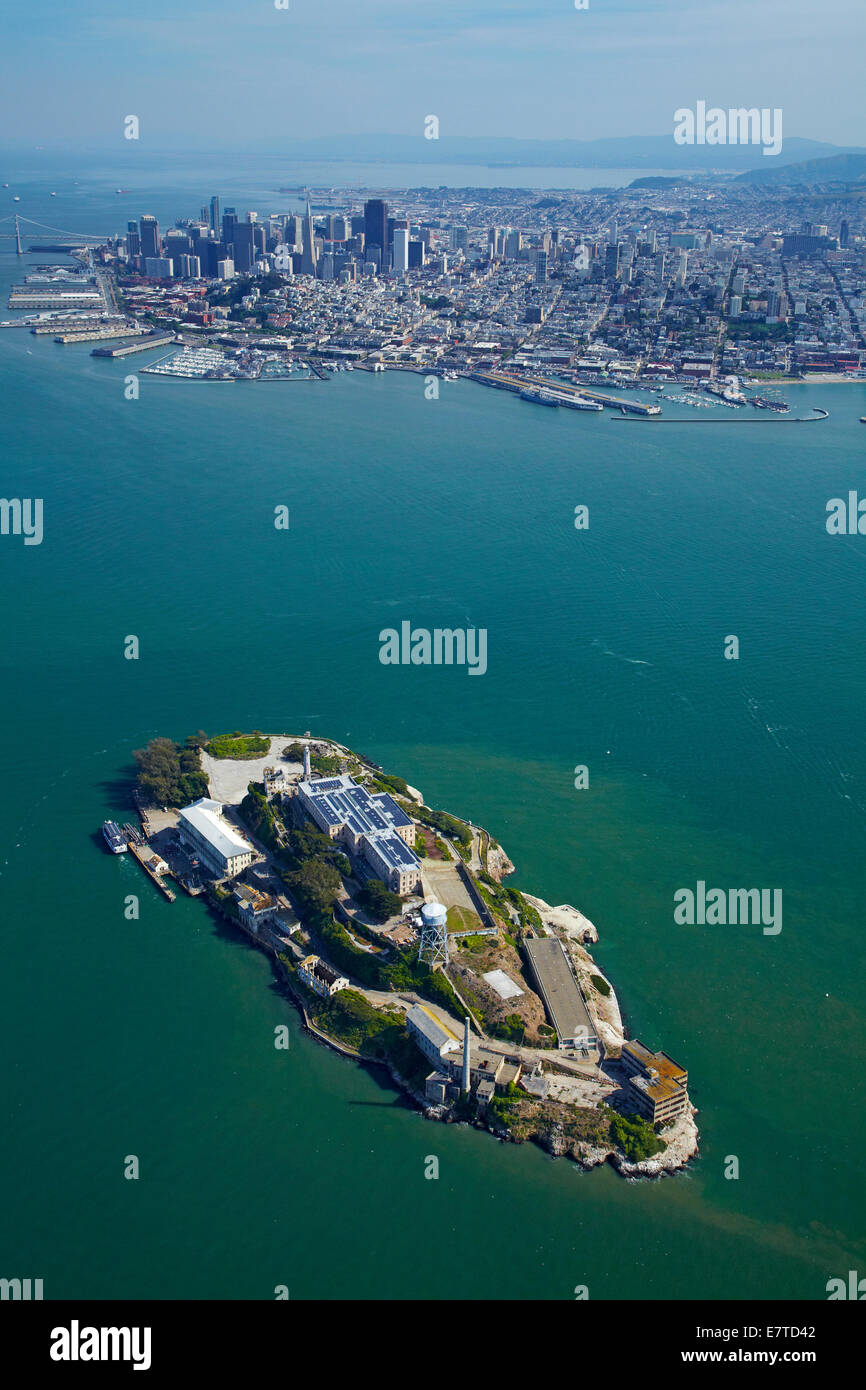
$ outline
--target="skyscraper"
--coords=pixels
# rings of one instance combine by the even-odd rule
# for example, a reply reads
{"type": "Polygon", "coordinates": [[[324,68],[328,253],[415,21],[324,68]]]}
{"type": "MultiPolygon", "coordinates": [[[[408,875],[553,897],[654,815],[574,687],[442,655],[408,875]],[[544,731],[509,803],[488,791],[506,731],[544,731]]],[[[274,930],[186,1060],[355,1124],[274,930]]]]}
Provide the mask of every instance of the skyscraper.
{"type": "Polygon", "coordinates": [[[238,221],[237,213],[234,207],[227,207],[222,217],[222,241],[230,251],[233,242],[234,236],[234,228],[238,221]]]}
{"type": "Polygon", "coordinates": [[[141,239],[139,233],[138,223],[135,221],[128,222],[127,243],[127,251],[130,258],[140,255],[141,250],[141,239]]]}
{"type": "Polygon", "coordinates": [[[387,237],[388,205],[382,200],[375,199],[365,202],[364,211],[364,221],[365,247],[368,252],[371,246],[379,246],[381,254],[380,265],[383,269],[387,267],[387,258],[388,242],[387,237]]]}
{"type": "Polygon", "coordinates": [[[409,267],[409,232],[408,227],[404,228],[396,227],[394,233],[394,270],[398,275],[407,271],[409,267]]]}
{"type": "Polygon", "coordinates": [[[254,261],[254,224],[247,222],[237,222],[233,229],[233,240],[232,244],[234,249],[233,259],[237,273],[249,272],[253,267],[254,261]]]}
{"type": "Polygon", "coordinates": [[[542,249],[537,249],[535,257],[535,281],[539,284],[543,284],[547,282],[548,259],[548,254],[546,250],[542,249]]]}
{"type": "Polygon", "coordinates": [[[844,219],[841,221],[840,228],[839,239],[840,247],[845,248],[848,246],[850,233],[848,221],[844,219]]]}
{"type": "Polygon", "coordinates": [[[158,258],[160,254],[160,242],[158,222],[155,216],[149,215],[143,215],[140,220],[141,253],[144,258],[158,258]]]}
{"type": "Polygon", "coordinates": [[[210,224],[211,228],[214,232],[218,233],[220,229],[220,205],[218,195],[213,195],[210,200],[210,224]]]}
{"type": "Polygon", "coordinates": [[[301,274],[316,276],[316,253],[315,238],[311,206],[308,198],[307,208],[302,227],[302,255],[301,274]]]}

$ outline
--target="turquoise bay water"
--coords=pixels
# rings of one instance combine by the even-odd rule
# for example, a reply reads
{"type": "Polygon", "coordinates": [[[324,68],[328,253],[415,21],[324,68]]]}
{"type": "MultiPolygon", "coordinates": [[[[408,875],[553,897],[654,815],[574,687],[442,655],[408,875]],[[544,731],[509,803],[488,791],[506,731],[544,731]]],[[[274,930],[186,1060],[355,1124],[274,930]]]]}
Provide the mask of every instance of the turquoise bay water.
{"type": "MultiPolygon", "coordinates": [[[[467,382],[444,384],[439,401],[425,400],[423,377],[347,373],[326,384],[208,386],[142,378],[139,401],[124,400],[123,378],[145,359],[114,365],[14,330],[0,330],[4,495],[45,498],[44,544],[2,537],[4,784],[2,830],[4,1111],[2,1273],[45,1278],[46,1296],[268,1298],[284,1283],[295,1297],[568,1297],[584,1282],[593,1298],[823,1298],[827,1279],[863,1264],[862,893],[864,778],[863,538],[827,537],[825,502],[862,485],[866,389],[852,386],[785,387],[796,414],[820,403],[832,413],[822,425],[706,426],[704,411],[673,427],[542,410],[467,382]],[[156,733],[181,737],[195,728],[320,732],[351,744],[422,788],[428,801],[485,823],[515,859],[517,886],[581,907],[600,928],[599,961],[615,982],[630,1030],[688,1065],[701,1131],[701,1159],[677,1179],[639,1185],[421,1119],[380,1078],[349,1065],[304,1037],[265,960],[188,898],[164,904],[131,861],[108,858],[95,835],[106,814],[124,815],[130,752],[156,733]],[[481,625],[489,631],[489,672],[382,667],[377,633],[406,619],[421,627],[481,625]],[[673,893],[700,878],[710,885],[783,888],[784,931],[674,925],[673,893]],[[293,1035],[288,1054],[273,1049],[273,1027],[287,1022],[293,1035]],[[124,921],[124,895],[141,895],[141,921],[124,921]],[[140,636],[141,660],[122,659],[126,634],[140,636]],[[290,532],[272,528],[276,505],[291,507],[290,532]],[[125,1155],[139,1155],[141,1180],[123,1180],[125,1155]],[[723,660],[724,637],[740,636],[740,661],[723,660]],[[425,1155],[439,1155],[441,1180],[424,1181],[425,1155]],[[573,529],[576,504],[590,506],[589,531],[573,529]],[[589,765],[590,789],[572,788],[577,763],[589,765]],[[724,1180],[726,1156],[739,1156],[740,1180],[724,1180]]],[[[20,266],[2,256],[2,297],[20,266]]]]}

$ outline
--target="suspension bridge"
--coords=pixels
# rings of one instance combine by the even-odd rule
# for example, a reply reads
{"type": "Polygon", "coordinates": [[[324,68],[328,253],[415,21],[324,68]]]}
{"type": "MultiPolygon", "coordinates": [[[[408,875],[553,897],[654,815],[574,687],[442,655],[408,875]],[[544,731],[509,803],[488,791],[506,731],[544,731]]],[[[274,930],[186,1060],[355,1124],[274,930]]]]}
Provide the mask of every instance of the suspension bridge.
{"type": "MultiPolygon", "coordinates": [[[[16,243],[16,254],[21,255],[26,254],[22,242],[22,225],[40,229],[36,231],[24,230],[24,235],[28,241],[47,241],[52,242],[59,238],[66,244],[74,244],[85,248],[91,245],[100,245],[108,240],[107,234],[86,234],[50,227],[16,213],[0,219],[0,226],[14,222],[14,230],[0,230],[0,239],[14,239],[16,243]]],[[[41,249],[37,247],[29,249],[41,249]]]]}

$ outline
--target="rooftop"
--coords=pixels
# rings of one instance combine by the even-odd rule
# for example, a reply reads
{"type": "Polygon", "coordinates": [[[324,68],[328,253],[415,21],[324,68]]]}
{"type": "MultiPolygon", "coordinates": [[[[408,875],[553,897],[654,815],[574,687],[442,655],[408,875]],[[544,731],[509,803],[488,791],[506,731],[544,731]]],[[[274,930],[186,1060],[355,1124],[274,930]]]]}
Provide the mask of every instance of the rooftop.
{"type": "Polygon", "coordinates": [[[589,1037],[595,1037],[595,1031],[581,993],[575,981],[567,955],[559,939],[554,937],[528,939],[526,948],[534,969],[546,1004],[560,1040],[573,1038],[577,1032],[589,1037]]]}
{"type": "Polygon", "coordinates": [[[221,804],[208,798],[204,797],[180,811],[180,819],[188,824],[194,829],[223,857],[230,858],[238,855],[252,852],[252,846],[237,833],[223,817],[221,804]]]}

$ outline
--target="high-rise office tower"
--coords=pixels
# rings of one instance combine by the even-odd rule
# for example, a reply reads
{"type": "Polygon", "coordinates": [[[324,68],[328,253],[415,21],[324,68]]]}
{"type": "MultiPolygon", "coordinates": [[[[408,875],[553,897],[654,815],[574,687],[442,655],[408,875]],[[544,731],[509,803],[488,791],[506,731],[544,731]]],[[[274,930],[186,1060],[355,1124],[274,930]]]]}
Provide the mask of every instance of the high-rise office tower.
{"type": "Polygon", "coordinates": [[[308,199],[306,214],[303,221],[302,232],[302,253],[301,274],[316,276],[316,247],[311,206],[308,199]]]}
{"type": "Polygon", "coordinates": [[[620,269],[620,245],[617,241],[607,245],[605,253],[605,268],[604,273],[606,279],[614,279],[618,278],[620,269]]]}
{"type": "Polygon", "coordinates": [[[840,247],[847,248],[849,244],[849,238],[850,234],[848,221],[844,219],[841,221],[839,239],[840,247]]]}
{"type": "Polygon", "coordinates": [[[230,251],[234,237],[234,228],[238,221],[237,213],[234,207],[227,207],[222,217],[222,240],[230,251]]]}
{"type": "Polygon", "coordinates": [[[224,259],[222,243],[214,239],[203,241],[198,242],[199,252],[203,274],[207,278],[215,278],[218,272],[217,268],[219,261],[224,259]]]}
{"type": "Polygon", "coordinates": [[[192,254],[192,244],[190,238],[182,229],[173,228],[168,231],[163,239],[163,255],[177,261],[182,254],[192,254]]]}
{"type": "Polygon", "coordinates": [[[210,200],[210,226],[213,231],[218,233],[220,229],[220,204],[218,195],[213,195],[210,200]]]}
{"type": "Polygon", "coordinates": [[[381,252],[381,268],[386,268],[387,264],[388,238],[387,240],[388,206],[384,201],[377,199],[365,201],[364,210],[364,223],[365,247],[378,246],[381,252]]]}
{"type": "Polygon", "coordinates": [[[451,228],[451,245],[452,249],[462,251],[466,256],[468,253],[468,229],[464,226],[455,226],[451,228]]]}
{"type": "Polygon", "coordinates": [[[286,243],[290,248],[295,249],[300,245],[300,219],[294,216],[291,216],[286,219],[284,235],[284,239],[286,243]]]}
{"type": "Polygon", "coordinates": [[[420,239],[411,239],[408,244],[408,266],[410,269],[423,268],[425,261],[425,243],[420,239]]]}
{"type": "Polygon", "coordinates": [[[233,259],[237,273],[249,272],[254,266],[254,224],[237,222],[233,229],[233,259]]]}
{"type": "Polygon", "coordinates": [[[139,233],[138,223],[135,221],[128,222],[127,240],[127,251],[130,258],[140,255],[141,251],[141,239],[139,233]]]}
{"type": "Polygon", "coordinates": [[[548,260],[548,254],[546,250],[542,249],[537,249],[535,256],[535,280],[537,284],[543,284],[547,282],[548,260]]]}
{"type": "Polygon", "coordinates": [[[160,257],[160,242],[158,222],[155,216],[149,215],[143,215],[140,220],[141,253],[143,257],[154,259],[160,257]]]}
{"type": "Polygon", "coordinates": [[[505,241],[505,257],[509,260],[514,260],[518,259],[522,245],[522,235],[519,230],[513,229],[508,232],[505,241]]]}
{"type": "Polygon", "coordinates": [[[409,232],[408,227],[402,228],[396,227],[394,231],[394,271],[398,274],[405,273],[409,267],[409,232]]]}

